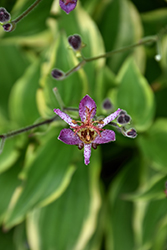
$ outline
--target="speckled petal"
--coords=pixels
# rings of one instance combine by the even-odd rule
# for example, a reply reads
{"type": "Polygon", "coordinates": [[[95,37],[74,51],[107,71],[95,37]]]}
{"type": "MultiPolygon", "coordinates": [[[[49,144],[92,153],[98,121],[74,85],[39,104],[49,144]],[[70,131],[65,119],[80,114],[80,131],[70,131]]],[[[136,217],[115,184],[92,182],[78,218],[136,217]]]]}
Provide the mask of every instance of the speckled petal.
{"type": "Polygon", "coordinates": [[[84,121],[86,117],[86,107],[90,109],[89,110],[90,112],[93,108],[92,114],[91,112],[91,117],[90,117],[91,119],[95,116],[96,112],[96,104],[92,98],[88,95],[87,95],[80,101],[79,108],[79,114],[82,121],[84,121]]]}
{"type": "Polygon", "coordinates": [[[88,165],[90,163],[90,159],[89,161],[91,154],[91,144],[84,144],[84,159],[85,165],[88,165]]]}
{"type": "Polygon", "coordinates": [[[71,126],[75,127],[76,126],[78,125],[76,123],[75,125],[72,121],[72,118],[70,116],[63,112],[59,109],[54,109],[54,112],[62,119],[71,126]]]}
{"type": "Polygon", "coordinates": [[[70,0],[62,1],[64,0],[59,0],[60,7],[63,9],[61,10],[63,10],[68,14],[76,7],[77,1],[78,0],[70,0]]]}
{"type": "Polygon", "coordinates": [[[98,135],[93,142],[93,143],[98,144],[102,144],[107,143],[113,141],[115,141],[115,132],[111,130],[106,130],[108,129],[104,130],[101,134],[101,137],[98,135]]]}
{"type": "Polygon", "coordinates": [[[105,118],[103,120],[103,124],[98,124],[98,127],[101,128],[103,127],[113,120],[118,116],[120,111],[122,110],[120,109],[118,109],[118,110],[111,114],[105,118]]]}
{"type": "Polygon", "coordinates": [[[58,138],[58,139],[67,144],[72,145],[78,145],[79,143],[83,143],[82,142],[77,135],[75,135],[73,131],[70,129],[64,129],[62,130],[61,130],[60,134],[58,138]]]}

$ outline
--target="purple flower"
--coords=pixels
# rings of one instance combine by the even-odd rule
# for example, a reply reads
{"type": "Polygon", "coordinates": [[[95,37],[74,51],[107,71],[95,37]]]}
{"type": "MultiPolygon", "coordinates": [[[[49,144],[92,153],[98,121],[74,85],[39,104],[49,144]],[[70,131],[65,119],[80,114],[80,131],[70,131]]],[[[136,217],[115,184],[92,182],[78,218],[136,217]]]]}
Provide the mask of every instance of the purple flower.
{"type": "Polygon", "coordinates": [[[93,99],[88,96],[90,95],[86,95],[80,102],[79,107],[79,113],[81,120],[82,121],[76,121],[74,120],[69,116],[65,113],[58,109],[54,109],[54,112],[62,119],[67,123],[69,124],[71,129],[62,129],[58,138],[58,139],[67,144],[72,145],[77,145],[80,150],[84,147],[84,153],[85,163],[87,166],[90,162],[91,151],[91,147],[95,149],[96,149],[97,145],[97,144],[101,144],[110,142],[111,141],[115,141],[115,135],[114,131],[106,129],[102,129],[103,127],[116,118],[121,110],[122,109],[119,109],[102,120],[97,121],[92,119],[96,113],[96,105],[93,99]]]}
{"type": "Polygon", "coordinates": [[[60,7],[68,14],[76,7],[77,1],[78,0],[59,0],[60,7]]]}

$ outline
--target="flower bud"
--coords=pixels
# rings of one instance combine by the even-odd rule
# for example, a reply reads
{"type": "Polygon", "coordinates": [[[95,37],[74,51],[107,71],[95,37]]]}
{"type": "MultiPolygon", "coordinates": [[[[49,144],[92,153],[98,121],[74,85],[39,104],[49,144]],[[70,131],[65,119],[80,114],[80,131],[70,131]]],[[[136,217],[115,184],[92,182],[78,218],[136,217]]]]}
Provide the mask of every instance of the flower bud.
{"type": "Polygon", "coordinates": [[[78,35],[73,35],[68,37],[68,41],[69,45],[74,49],[72,50],[78,50],[82,47],[81,46],[82,41],[80,36],[78,35]]]}
{"type": "Polygon", "coordinates": [[[77,2],[77,0],[59,0],[59,4],[62,10],[63,10],[68,14],[74,9],[75,9],[77,2]]]}
{"type": "Polygon", "coordinates": [[[79,143],[78,146],[79,151],[80,150],[84,147],[84,143],[79,143]]]}
{"type": "Polygon", "coordinates": [[[7,23],[3,25],[2,26],[5,32],[10,32],[14,30],[15,28],[15,24],[13,23],[7,23]]]}
{"type": "Polygon", "coordinates": [[[137,134],[136,130],[132,128],[127,131],[126,132],[126,136],[132,138],[136,138],[137,134]]]}
{"type": "Polygon", "coordinates": [[[96,143],[92,143],[92,147],[93,149],[97,149],[97,144],[96,143]]]}
{"type": "Polygon", "coordinates": [[[123,124],[129,123],[131,119],[129,115],[122,115],[117,118],[117,122],[122,125],[123,124]]]}
{"type": "Polygon", "coordinates": [[[108,110],[110,110],[112,108],[112,104],[110,100],[111,99],[106,98],[103,102],[102,105],[103,109],[108,110]]]}
{"type": "Polygon", "coordinates": [[[53,69],[51,73],[52,77],[56,79],[57,80],[63,80],[65,77],[65,73],[62,71],[58,69],[53,69]]]}
{"type": "Polygon", "coordinates": [[[11,17],[9,13],[7,12],[5,8],[1,7],[0,10],[0,23],[8,22],[9,21],[11,17]]]}

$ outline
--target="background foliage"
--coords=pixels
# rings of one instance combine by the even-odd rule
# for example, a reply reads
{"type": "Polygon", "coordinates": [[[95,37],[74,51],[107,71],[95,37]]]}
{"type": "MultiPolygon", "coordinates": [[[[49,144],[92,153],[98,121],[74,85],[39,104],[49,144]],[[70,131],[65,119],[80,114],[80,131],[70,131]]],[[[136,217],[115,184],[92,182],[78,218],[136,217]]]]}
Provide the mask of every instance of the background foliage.
{"type": "MultiPolygon", "coordinates": [[[[58,68],[66,72],[79,62],[72,50],[70,50],[67,41],[68,35],[79,34],[86,45],[82,53],[87,57],[97,56],[103,53],[138,42],[143,37],[157,34],[167,23],[167,5],[166,1],[112,0],[105,1],[93,0],[78,0],[76,9],[68,15],[60,9],[58,0],[43,0],[36,9],[21,21],[13,32],[7,34],[0,28],[0,134],[55,116],[52,109],[60,107],[51,89],[57,87],[66,107],[78,107],[80,101],[85,94],[89,94],[96,102],[98,115],[107,115],[106,111],[102,109],[102,101],[108,97],[113,105],[113,111],[119,108],[125,109],[132,118],[133,126],[138,131],[138,136],[135,140],[124,137],[116,131],[117,138],[116,142],[103,145],[92,153],[90,166],[85,166],[83,162],[83,153],[73,146],[68,146],[57,140],[57,136],[62,128],[66,126],[63,121],[58,121],[6,141],[3,152],[0,156],[0,221],[1,225],[0,238],[0,249],[21,250],[123,250],[167,250],[167,199],[164,192],[167,179],[167,64],[167,34],[160,41],[162,60],[158,62],[154,58],[157,52],[155,44],[149,44],[141,46],[127,52],[118,53],[107,59],[102,59],[88,63],[81,69],[62,81],[55,81],[51,76],[52,68],[58,68]]],[[[34,0],[2,0],[1,5],[11,12],[12,18],[18,17],[34,0]]]]}

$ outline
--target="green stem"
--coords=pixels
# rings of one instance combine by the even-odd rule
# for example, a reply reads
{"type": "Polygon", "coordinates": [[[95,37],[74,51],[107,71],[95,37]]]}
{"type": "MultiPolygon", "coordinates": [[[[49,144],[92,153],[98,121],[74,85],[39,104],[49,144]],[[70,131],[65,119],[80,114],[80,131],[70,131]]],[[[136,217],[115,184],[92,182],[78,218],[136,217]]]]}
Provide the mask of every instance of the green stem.
{"type": "Polygon", "coordinates": [[[31,6],[18,17],[14,20],[12,22],[16,24],[17,23],[32,11],[42,0],[36,0],[31,6]]]}
{"type": "Polygon", "coordinates": [[[143,39],[138,42],[139,43],[134,44],[118,49],[114,50],[98,56],[90,58],[85,58],[83,59],[87,62],[89,62],[103,58],[106,58],[112,56],[114,54],[127,51],[128,50],[132,49],[139,46],[143,45],[147,43],[153,42],[157,42],[157,36],[151,36],[153,37],[148,37],[143,39]]]}
{"type": "Polygon", "coordinates": [[[134,44],[118,49],[114,50],[98,56],[89,58],[85,58],[82,54],[82,59],[83,59],[82,61],[77,64],[79,65],[77,65],[66,73],[65,72],[65,77],[66,77],[77,71],[83,67],[87,62],[91,62],[99,59],[110,57],[114,54],[127,51],[136,47],[147,44],[148,43],[157,42],[158,38],[158,37],[156,34],[155,36],[151,36],[141,39],[138,43],[134,44]]]}

